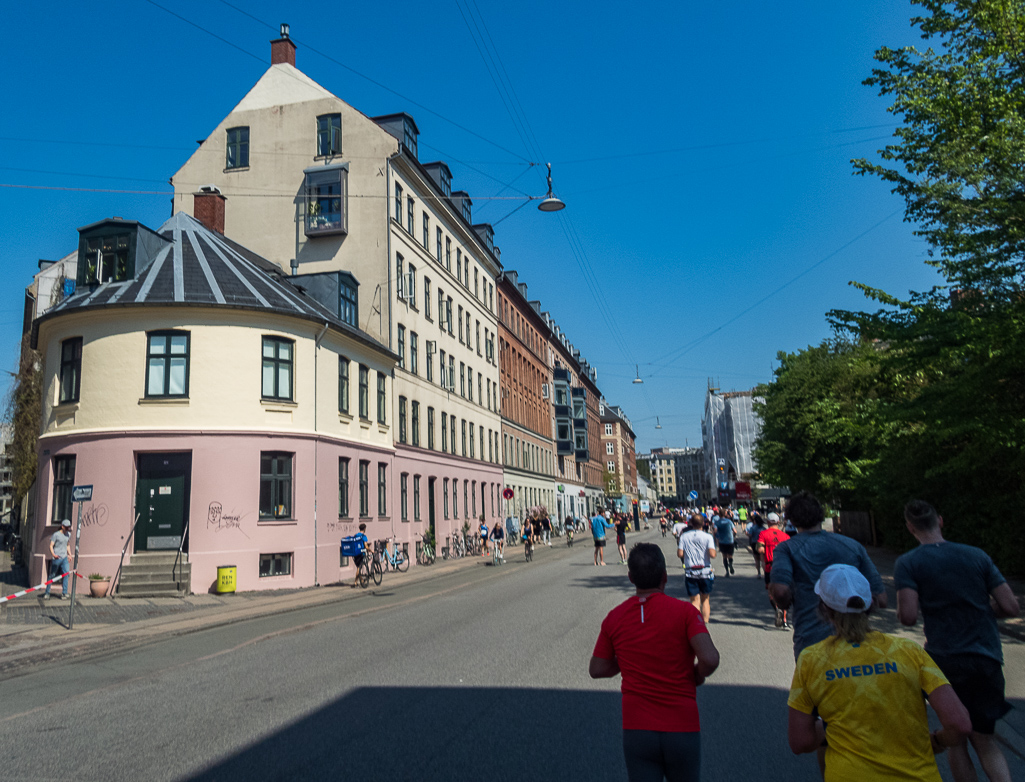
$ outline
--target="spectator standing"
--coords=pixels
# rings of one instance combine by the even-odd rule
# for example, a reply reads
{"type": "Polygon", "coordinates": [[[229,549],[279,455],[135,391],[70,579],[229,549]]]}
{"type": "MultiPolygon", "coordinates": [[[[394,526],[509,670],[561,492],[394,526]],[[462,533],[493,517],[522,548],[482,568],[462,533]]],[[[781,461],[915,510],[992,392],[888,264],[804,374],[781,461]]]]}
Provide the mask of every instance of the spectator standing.
{"type": "MultiPolygon", "coordinates": [[[[915,625],[920,607],[925,622],[926,650],[940,668],[967,709],[971,724],[969,739],[988,778],[993,782],[1010,782],[1011,778],[1006,760],[994,736],[996,720],[1002,718],[1011,707],[1005,700],[1002,651],[996,616],[1018,616],[1019,608],[1015,595],[988,555],[980,548],[946,541],[942,534],[943,520],[929,503],[915,499],[905,506],[905,518],[908,529],[920,545],[898,559],[895,566],[898,618],[905,626],[915,625]]],[[[978,779],[966,745],[963,741],[950,748],[948,759],[956,782],[978,779]]]]}
{"type": "Polygon", "coordinates": [[[489,530],[483,514],[479,518],[479,523],[478,532],[480,536],[482,545],[482,556],[489,556],[489,530]]]}
{"type": "Polygon", "coordinates": [[[606,529],[613,529],[613,527],[600,512],[596,511],[595,515],[591,520],[591,529],[594,542],[594,562],[595,566],[605,566],[603,551],[606,544],[606,529]]]}
{"type": "MultiPolygon", "coordinates": [[[[769,527],[761,532],[757,544],[761,555],[765,578],[766,589],[769,589],[775,550],[779,544],[792,537],[782,529],[782,521],[777,513],[769,513],[769,527]]],[[[769,598],[775,614],[775,627],[785,629],[789,628],[786,611],[777,605],[770,594],[769,598]]]]}
{"type": "Polygon", "coordinates": [[[668,779],[677,782],[697,782],[700,777],[700,724],[695,690],[719,665],[719,655],[700,616],[693,606],[665,595],[667,572],[664,556],[657,545],[640,542],[629,552],[628,573],[637,593],[610,612],[604,620],[588,667],[591,678],[609,678],[621,673],[623,742],[624,756],[630,782],[668,779]]]}
{"type": "Polygon", "coordinates": [[[629,526],[629,518],[624,514],[620,514],[617,518],[615,526],[617,539],[617,545],[621,558],[621,564],[627,564],[626,537],[626,533],[629,526]]]}
{"type": "Polygon", "coordinates": [[[788,739],[795,754],[816,752],[826,739],[824,782],[847,782],[851,780],[918,780],[922,782],[941,782],[934,753],[963,741],[970,728],[968,714],[952,688],[928,654],[913,641],[870,630],[867,613],[873,600],[868,580],[854,567],[842,564],[825,567],[813,588],[820,600],[819,609],[833,629],[833,635],[805,649],[798,659],[789,698],[788,739]],[[930,736],[924,696],[928,698],[943,727],[930,736]]]}
{"type": "Polygon", "coordinates": [[[696,513],[690,519],[690,528],[680,536],[678,546],[678,555],[684,564],[686,589],[693,605],[700,610],[703,620],[707,623],[710,617],[710,594],[714,585],[714,573],[711,566],[711,559],[717,556],[713,535],[703,531],[704,517],[696,513]]]}
{"type": "Polygon", "coordinates": [[[804,648],[823,640],[832,634],[832,626],[818,615],[818,598],[813,588],[824,569],[832,564],[847,564],[856,567],[869,581],[876,605],[885,609],[887,601],[881,578],[863,546],[854,540],[838,534],[828,533],[822,530],[824,512],[818,500],[808,492],[803,491],[791,496],[785,512],[799,530],[797,535],[775,547],[769,590],[774,604],[785,611],[793,604],[794,646],[795,660],[804,648]]]}
{"type": "MultiPolygon", "coordinates": [[[[66,599],[70,596],[69,587],[69,577],[70,569],[69,556],[70,532],[72,524],[70,520],[64,519],[61,525],[61,529],[51,535],[49,545],[49,552],[51,559],[49,574],[49,580],[61,575],[62,593],[59,599],[66,599]]],[[[48,582],[42,599],[50,599],[51,584],[48,582]]]]}
{"type": "Polygon", "coordinates": [[[541,528],[543,535],[543,542],[550,547],[551,545],[551,535],[552,527],[551,520],[546,511],[541,517],[541,528]]]}
{"type": "Polygon", "coordinates": [[[727,577],[735,573],[733,563],[735,544],[735,527],[731,514],[728,510],[725,515],[717,518],[714,522],[715,536],[718,547],[723,556],[724,571],[727,577]]]}

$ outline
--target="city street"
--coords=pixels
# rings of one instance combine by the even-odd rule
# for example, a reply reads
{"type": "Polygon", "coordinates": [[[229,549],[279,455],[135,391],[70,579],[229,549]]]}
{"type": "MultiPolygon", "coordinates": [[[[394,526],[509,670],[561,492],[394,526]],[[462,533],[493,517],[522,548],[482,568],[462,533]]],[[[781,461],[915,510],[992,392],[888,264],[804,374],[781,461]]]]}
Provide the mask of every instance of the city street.
{"type": "MultiPolygon", "coordinates": [[[[495,568],[484,561],[390,591],[388,579],[371,595],[177,637],[104,658],[47,667],[1,683],[0,778],[58,780],[415,779],[419,780],[626,779],[620,744],[619,680],[591,681],[586,668],[602,617],[632,591],[612,546],[607,568],[594,568],[588,535],[568,550],[562,538],[537,551],[533,563],[522,562],[522,548],[510,548],[507,565],[495,568]]],[[[786,697],[793,666],[791,634],[773,628],[765,594],[746,549],[740,549],[735,578],[717,577],[710,631],[723,656],[720,669],[699,691],[703,738],[703,780],[819,780],[813,757],[793,757],[786,745],[786,697]]],[[[1018,707],[1018,731],[1025,702],[1025,643],[1004,638],[1009,695],[1018,707]]],[[[683,581],[669,539],[654,530],[630,535],[630,543],[650,539],[662,545],[672,568],[668,593],[679,596],[683,581]]],[[[878,629],[895,630],[892,609],[875,620],[878,629]]],[[[1014,777],[1025,778],[1023,759],[1009,754],[1014,777]]]]}

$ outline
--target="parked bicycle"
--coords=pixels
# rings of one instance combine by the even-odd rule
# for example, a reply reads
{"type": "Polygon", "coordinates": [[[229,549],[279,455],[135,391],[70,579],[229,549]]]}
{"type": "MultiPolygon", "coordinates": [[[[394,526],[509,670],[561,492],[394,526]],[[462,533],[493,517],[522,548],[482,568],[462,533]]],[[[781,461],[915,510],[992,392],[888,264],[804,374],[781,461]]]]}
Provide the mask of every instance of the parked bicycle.
{"type": "Polygon", "coordinates": [[[383,570],[380,562],[376,556],[364,556],[358,570],[358,579],[359,583],[362,588],[368,588],[371,578],[378,587],[382,583],[383,575],[383,570]]]}
{"type": "Polygon", "coordinates": [[[380,542],[380,548],[377,553],[377,558],[385,570],[390,568],[399,572],[404,572],[408,570],[409,564],[409,560],[408,556],[399,546],[394,537],[380,542]],[[393,544],[393,548],[389,552],[388,545],[389,539],[393,544]]]}
{"type": "Polygon", "coordinates": [[[428,539],[421,535],[421,540],[417,541],[416,552],[417,561],[418,565],[432,565],[435,561],[435,551],[433,546],[428,539]]]}
{"type": "Polygon", "coordinates": [[[461,537],[458,535],[445,540],[450,544],[442,548],[443,559],[457,559],[465,555],[465,549],[461,537]]]}

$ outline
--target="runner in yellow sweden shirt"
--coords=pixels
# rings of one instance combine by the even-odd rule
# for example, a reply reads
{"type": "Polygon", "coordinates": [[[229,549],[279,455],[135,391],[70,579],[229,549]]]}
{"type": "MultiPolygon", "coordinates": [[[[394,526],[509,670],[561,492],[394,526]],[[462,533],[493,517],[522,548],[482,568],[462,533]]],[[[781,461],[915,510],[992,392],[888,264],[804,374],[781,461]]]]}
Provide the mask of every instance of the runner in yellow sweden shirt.
{"type": "Polygon", "coordinates": [[[868,629],[866,610],[873,600],[868,582],[855,567],[836,564],[825,569],[814,589],[822,601],[821,610],[835,626],[837,634],[804,650],[798,660],[788,701],[790,708],[789,740],[794,753],[813,752],[828,738],[825,760],[825,782],[845,780],[915,780],[941,782],[934,753],[963,741],[971,730],[967,712],[938,668],[925,651],[914,642],[868,629]],[[923,692],[927,695],[943,726],[930,736],[923,692]]]}

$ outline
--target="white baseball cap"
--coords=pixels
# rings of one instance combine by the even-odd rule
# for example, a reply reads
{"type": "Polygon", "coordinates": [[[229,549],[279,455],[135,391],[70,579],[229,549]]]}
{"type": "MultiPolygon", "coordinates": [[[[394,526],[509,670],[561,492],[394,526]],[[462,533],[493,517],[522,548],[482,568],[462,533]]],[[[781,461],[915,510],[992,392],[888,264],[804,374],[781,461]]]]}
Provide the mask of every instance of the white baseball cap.
{"type": "Polygon", "coordinates": [[[868,581],[858,569],[850,565],[834,564],[824,569],[814,587],[815,592],[829,608],[841,613],[862,613],[870,608],[872,601],[871,589],[868,581]],[[854,597],[860,599],[861,607],[850,606],[849,604],[854,597]]]}
{"type": "Polygon", "coordinates": [[[770,512],[767,517],[769,522],[778,522],[781,520],[779,514],[775,512],[770,512]]]}

